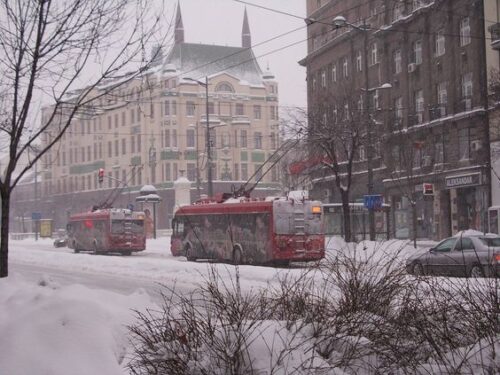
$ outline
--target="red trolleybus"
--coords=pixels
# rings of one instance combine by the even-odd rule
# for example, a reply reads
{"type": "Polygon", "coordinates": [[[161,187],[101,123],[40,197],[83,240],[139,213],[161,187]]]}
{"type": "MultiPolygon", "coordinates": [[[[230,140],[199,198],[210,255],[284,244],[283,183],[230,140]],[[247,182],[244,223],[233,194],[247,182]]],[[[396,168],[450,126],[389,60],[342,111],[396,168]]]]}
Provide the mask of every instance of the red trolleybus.
{"type": "Polygon", "coordinates": [[[325,253],[324,247],[325,241],[323,228],[321,203],[316,201],[275,198],[263,200],[244,198],[232,198],[222,203],[203,201],[179,208],[176,212],[172,223],[173,231],[171,238],[171,251],[174,256],[185,255],[190,262],[199,259],[212,259],[222,261],[229,261],[235,264],[287,264],[291,261],[315,261],[323,258],[325,253]]]}
{"type": "Polygon", "coordinates": [[[144,218],[145,216],[143,212],[134,212],[127,209],[111,209],[99,209],[94,211],[72,215],[67,226],[68,243],[68,247],[72,248],[77,253],[81,251],[91,251],[95,253],[104,253],[108,252],[121,253],[125,255],[144,250],[146,239],[144,224],[144,218]]]}

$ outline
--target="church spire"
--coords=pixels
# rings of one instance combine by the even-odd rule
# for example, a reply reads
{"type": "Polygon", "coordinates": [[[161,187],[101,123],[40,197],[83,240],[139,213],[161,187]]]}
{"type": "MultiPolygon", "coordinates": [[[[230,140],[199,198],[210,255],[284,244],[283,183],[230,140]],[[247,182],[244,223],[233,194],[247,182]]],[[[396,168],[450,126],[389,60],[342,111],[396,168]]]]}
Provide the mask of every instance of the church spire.
{"type": "Polygon", "coordinates": [[[242,47],[245,48],[251,48],[251,37],[246,7],[245,7],[243,24],[242,33],[242,47]]]}
{"type": "Polygon", "coordinates": [[[184,30],[180,6],[180,2],[179,0],[177,7],[177,11],[175,23],[175,44],[184,43],[184,30]]]}

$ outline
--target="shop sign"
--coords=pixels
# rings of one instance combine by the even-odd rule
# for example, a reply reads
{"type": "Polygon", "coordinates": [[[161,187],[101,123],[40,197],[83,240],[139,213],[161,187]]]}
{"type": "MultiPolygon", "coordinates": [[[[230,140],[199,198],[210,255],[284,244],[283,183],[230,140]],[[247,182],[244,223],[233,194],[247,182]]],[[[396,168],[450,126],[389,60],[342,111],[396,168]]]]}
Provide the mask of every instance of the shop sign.
{"type": "Polygon", "coordinates": [[[472,174],[463,175],[447,177],[445,179],[446,188],[448,189],[464,187],[470,186],[481,185],[481,173],[474,173],[472,174]]]}

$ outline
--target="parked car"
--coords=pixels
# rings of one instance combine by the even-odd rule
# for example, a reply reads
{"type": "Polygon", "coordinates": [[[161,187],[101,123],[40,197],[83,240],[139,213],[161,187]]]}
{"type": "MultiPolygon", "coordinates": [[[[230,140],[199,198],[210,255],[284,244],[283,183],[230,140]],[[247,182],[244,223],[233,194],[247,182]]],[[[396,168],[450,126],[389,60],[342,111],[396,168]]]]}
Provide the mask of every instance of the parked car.
{"type": "Polygon", "coordinates": [[[465,236],[461,235],[445,239],[435,246],[422,253],[416,254],[408,258],[406,265],[407,272],[417,275],[462,276],[478,277],[487,276],[500,277],[500,237],[491,235],[473,235],[465,236]]]}

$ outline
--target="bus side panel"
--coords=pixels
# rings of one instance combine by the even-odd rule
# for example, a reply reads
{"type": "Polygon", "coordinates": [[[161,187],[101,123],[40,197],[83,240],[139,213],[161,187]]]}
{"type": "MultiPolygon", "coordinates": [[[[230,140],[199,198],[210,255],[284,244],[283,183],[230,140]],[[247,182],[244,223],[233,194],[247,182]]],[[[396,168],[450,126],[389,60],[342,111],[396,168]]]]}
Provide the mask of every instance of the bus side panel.
{"type": "Polygon", "coordinates": [[[231,245],[240,245],[242,249],[243,262],[247,263],[266,263],[272,260],[272,250],[271,235],[272,225],[269,213],[250,213],[246,214],[231,215],[231,230],[232,232],[231,245]]]}

